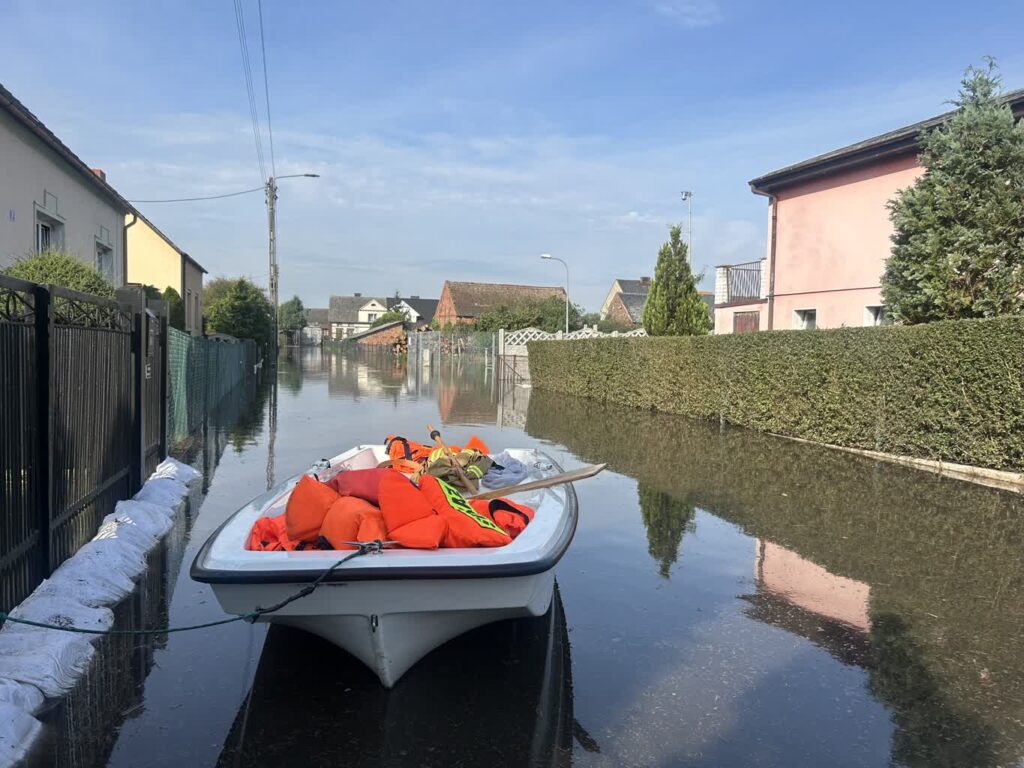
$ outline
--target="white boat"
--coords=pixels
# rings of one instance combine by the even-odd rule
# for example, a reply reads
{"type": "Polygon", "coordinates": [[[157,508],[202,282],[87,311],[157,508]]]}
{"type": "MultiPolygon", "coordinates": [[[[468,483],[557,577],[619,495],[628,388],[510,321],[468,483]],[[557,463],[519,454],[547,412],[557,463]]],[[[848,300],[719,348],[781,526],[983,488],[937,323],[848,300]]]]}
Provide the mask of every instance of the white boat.
{"type": "MultiPolygon", "coordinates": [[[[392,549],[356,557],[332,572],[315,591],[257,620],[296,627],[321,636],[352,654],[376,673],[384,687],[391,688],[410,667],[435,648],[468,630],[503,619],[545,615],[552,602],[555,567],[574,537],[578,514],[576,496],[571,484],[516,494],[515,501],[534,507],[536,517],[510,544],[499,548],[466,548],[433,550],[392,549]]],[[[244,547],[253,523],[260,517],[282,515],[299,475],[247,504],[222,524],[200,550],[191,568],[192,579],[210,584],[224,611],[238,615],[276,604],[308,585],[339,559],[339,552],[328,550],[253,552],[244,547]]],[[[388,457],[383,446],[359,446],[309,470],[324,482],[340,471],[373,468],[388,457]]],[[[562,472],[555,462],[540,452],[523,449],[508,452],[534,470],[533,479],[562,472]]]]}

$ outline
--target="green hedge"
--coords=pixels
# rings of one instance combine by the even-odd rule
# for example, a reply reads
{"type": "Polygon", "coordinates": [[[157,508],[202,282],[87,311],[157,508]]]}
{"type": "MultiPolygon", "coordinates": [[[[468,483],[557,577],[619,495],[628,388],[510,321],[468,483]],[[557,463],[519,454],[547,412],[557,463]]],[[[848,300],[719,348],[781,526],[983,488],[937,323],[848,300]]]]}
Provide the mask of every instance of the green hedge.
{"type": "Polygon", "coordinates": [[[723,421],[758,430],[844,446],[1019,471],[1024,465],[1024,316],[943,322],[926,325],[769,332],[731,336],[630,338],[535,342],[529,344],[531,377],[534,387],[633,406],[723,421]]]}

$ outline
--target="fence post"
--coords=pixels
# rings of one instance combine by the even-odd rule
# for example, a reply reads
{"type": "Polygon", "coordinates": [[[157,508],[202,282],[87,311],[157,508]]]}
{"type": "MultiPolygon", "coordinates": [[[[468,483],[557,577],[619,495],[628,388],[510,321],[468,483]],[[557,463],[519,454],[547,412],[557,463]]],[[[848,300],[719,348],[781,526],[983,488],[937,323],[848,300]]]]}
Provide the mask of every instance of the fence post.
{"type": "Polygon", "coordinates": [[[50,362],[51,297],[47,286],[38,285],[34,288],[36,395],[36,454],[34,458],[39,538],[38,545],[41,551],[43,571],[48,577],[51,573],[52,553],[51,531],[52,509],[51,393],[50,362]]]}
{"type": "Polygon", "coordinates": [[[131,424],[129,471],[129,482],[130,490],[133,495],[141,489],[143,482],[143,469],[145,465],[145,410],[143,400],[147,333],[145,308],[146,304],[142,289],[126,288],[117,289],[116,295],[118,300],[126,305],[132,315],[132,335],[131,340],[133,404],[131,424]]]}
{"type": "Polygon", "coordinates": [[[161,368],[162,374],[160,386],[160,401],[161,405],[160,412],[161,423],[160,432],[160,457],[162,461],[168,454],[168,413],[169,379],[170,374],[169,363],[168,336],[169,312],[166,307],[160,318],[160,336],[161,368]]]}

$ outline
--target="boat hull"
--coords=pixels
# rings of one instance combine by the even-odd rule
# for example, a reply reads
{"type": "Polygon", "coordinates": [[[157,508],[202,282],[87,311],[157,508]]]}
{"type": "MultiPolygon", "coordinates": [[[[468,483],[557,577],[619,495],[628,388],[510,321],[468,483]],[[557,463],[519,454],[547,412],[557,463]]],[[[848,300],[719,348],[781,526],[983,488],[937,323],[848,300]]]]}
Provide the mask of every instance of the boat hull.
{"type": "MultiPolygon", "coordinates": [[[[487,579],[428,580],[338,583],[324,584],[312,594],[260,619],[266,622],[294,627],[320,636],[356,657],[375,673],[384,687],[391,688],[417,662],[437,647],[462,634],[483,625],[507,619],[543,616],[550,607],[554,586],[554,571],[549,571],[528,576],[487,579]]],[[[298,591],[304,585],[282,583],[271,585],[220,584],[214,586],[215,595],[226,612],[243,613],[252,606],[272,604],[298,591]]]]}

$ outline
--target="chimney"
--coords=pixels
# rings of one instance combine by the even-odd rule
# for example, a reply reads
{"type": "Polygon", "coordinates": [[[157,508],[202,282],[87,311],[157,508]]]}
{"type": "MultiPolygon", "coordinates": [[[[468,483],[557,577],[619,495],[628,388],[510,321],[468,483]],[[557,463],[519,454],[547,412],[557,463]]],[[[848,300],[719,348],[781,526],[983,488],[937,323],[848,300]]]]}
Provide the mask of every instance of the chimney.
{"type": "Polygon", "coordinates": [[[419,299],[420,297],[417,295],[413,295],[409,298],[415,299],[419,299]]]}
{"type": "Polygon", "coordinates": [[[354,293],[354,297],[361,297],[362,295],[363,294],[356,292],[358,293],[354,293]]]}
{"type": "Polygon", "coordinates": [[[94,168],[90,171],[102,180],[106,182],[106,176],[105,171],[101,169],[94,168]]]}

